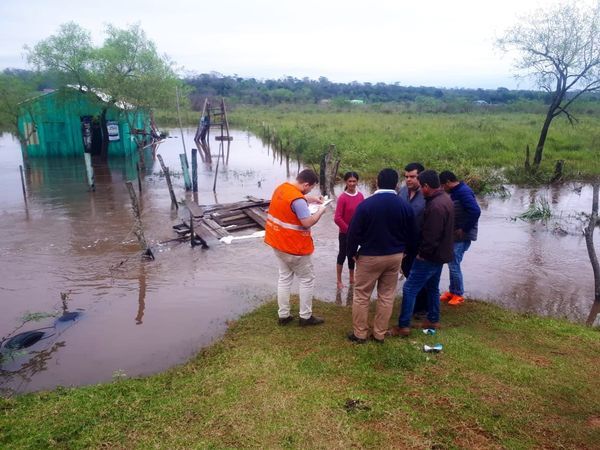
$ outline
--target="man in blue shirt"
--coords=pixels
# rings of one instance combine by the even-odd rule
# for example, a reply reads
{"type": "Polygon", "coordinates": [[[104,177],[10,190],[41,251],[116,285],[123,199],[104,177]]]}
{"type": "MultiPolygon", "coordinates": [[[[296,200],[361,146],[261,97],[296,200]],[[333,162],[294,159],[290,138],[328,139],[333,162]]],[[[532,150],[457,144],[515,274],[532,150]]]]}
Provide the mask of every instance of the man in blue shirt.
{"type": "Polygon", "coordinates": [[[455,215],[454,238],[454,259],[448,264],[449,268],[450,280],[449,290],[441,295],[440,300],[446,302],[450,305],[457,306],[464,302],[464,288],[463,277],[460,265],[465,252],[470,248],[471,242],[477,240],[478,226],[478,221],[481,211],[474,194],[470,187],[463,182],[458,180],[455,174],[450,171],[444,171],[440,173],[440,182],[445,191],[449,193],[454,204],[455,215]]]}
{"type": "Polygon", "coordinates": [[[368,315],[370,299],[373,289],[377,284],[377,302],[373,328],[373,340],[382,344],[388,328],[397,286],[399,270],[405,250],[416,242],[416,228],[413,210],[407,202],[397,196],[396,189],[398,182],[398,174],[395,170],[387,168],[382,170],[378,175],[377,181],[378,191],[358,205],[349,227],[347,238],[347,254],[356,258],[356,268],[353,305],[352,309],[353,321],[353,331],[348,334],[348,340],[357,343],[365,343],[368,336],[368,315]]]}

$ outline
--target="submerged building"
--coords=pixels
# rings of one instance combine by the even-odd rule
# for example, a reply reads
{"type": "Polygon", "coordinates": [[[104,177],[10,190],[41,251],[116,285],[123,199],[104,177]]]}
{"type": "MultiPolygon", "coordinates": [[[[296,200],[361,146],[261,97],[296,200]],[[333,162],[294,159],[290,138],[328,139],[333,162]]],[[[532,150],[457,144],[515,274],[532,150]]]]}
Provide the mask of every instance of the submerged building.
{"type": "Polygon", "coordinates": [[[72,157],[89,153],[94,156],[126,156],[135,152],[139,143],[149,143],[152,137],[152,130],[149,112],[126,104],[117,105],[107,102],[106,96],[99,92],[71,86],[39,95],[22,103],[18,123],[19,130],[27,157],[72,157]]]}

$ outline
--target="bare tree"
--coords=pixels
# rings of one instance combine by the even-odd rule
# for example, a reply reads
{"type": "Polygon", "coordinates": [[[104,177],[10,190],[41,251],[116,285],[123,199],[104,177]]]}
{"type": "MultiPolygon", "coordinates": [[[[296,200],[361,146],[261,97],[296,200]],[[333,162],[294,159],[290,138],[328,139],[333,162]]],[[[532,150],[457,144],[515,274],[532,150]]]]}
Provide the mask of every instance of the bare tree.
{"type": "Polygon", "coordinates": [[[541,9],[522,19],[519,24],[507,30],[502,38],[497,41],[497,46],[506,51],[513,49],[517,50],[520,56],[516,64],[521,76],[532,77],[538,86],[551,94],[551,101],[540,134],[533,161],[532,170],[537,170],[541,162],[545,143],[551,123],[557,116],[564,114],[573,126],[576,119],[569,110],[572,104],[585,93],[600,90],[600,0],[593,7],[579,6],[573,1],[568,4],[560,4],[551,9],[541,9]]]}
{"type": "Polygon", "coordinates": [[[587,320],[587,324],[591,326],[595,319],[597,312],[600,307],[600,267],[594,245],[593,237],[596,226],[600,225],[600,222],[598,217],[600,180],[596,180],[593,184],[593,188],[592,211],[589,220],[588,226],[584,230],[585,239],[589,258],[592,266],[594,277],[594,305],[590,314],[587,320]]]}

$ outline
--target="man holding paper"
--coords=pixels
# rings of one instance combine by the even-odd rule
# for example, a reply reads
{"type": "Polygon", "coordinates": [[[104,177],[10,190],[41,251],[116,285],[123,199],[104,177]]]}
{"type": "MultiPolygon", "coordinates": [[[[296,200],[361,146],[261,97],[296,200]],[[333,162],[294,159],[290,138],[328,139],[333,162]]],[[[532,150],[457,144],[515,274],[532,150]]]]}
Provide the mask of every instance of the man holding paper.
{"type": "Polygon", "coordinates": [[[279,276],[277,290],[279,325],[286,325],[294,319],[290,312],[290,291],[294,275],[298,276],[300,301],[299,316],[299,326],[306,326],[318,325],[324,323],[323,319],[312,314],[312,305],[315,276],[311,256],[314,250],[314,246],[310,231],[311,227],[317,223],[325,211],[325,205],[320,197],[308,195],[318,182],[318,178],[315,172],[309,169],[300,171],[294,182],[286,182],[277,187],[273,194],[269,208],[265,229],[265,242],[273,248],[278,261],[279,269],[279,276]],[[309,203],[318,204],[316,211],[312,215],[309,209],[309,203]]]}

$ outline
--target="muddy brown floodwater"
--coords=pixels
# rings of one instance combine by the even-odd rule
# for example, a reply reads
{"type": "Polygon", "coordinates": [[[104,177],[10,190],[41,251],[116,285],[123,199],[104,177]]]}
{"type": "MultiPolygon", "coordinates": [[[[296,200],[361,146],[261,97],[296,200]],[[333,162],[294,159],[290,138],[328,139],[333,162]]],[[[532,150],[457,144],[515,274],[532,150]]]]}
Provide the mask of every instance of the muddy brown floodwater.
{"type": "MultiPolygon", "coordinates": [[[[136,376],[154,373],[183,362],[224,333],[227,320],[232,320],[274,296],[277,272],[272,251],[259,240],[240,240],[229,245],[217,244],[206,250],[179,243],[157,244],[174,236],[171,226],[179,222],[178,213],[171,209],[168,191],[157,161],[153,161],[151,149],[147,149],[141,208],[147,238],[152,242],[156,260],[142,263],[137,243],[131,232],[133,223],[125,181],[135,178],[135,160],[111,159],[106,166],[96,166],[96,192],[88,193],[83,159],[31,160],[26,171],[27,204],[23,200],[19,171],[22,158],[18,142],[7,133],[0,137],[0,338],[13,334],[28,314],[61,312],[61,293],[68,293],[68,310],[82,312],[78,320],[61,323],[51,316],[28,322],[15,332],[42,329],[47,337],[25,350],[5,354],[0,371],[0,389],[6,393],[103,382],[122,376],[136,376]]],[[[481,199],[480,238],[465,255],[464,266],[467,295],[532,313],[584,320],[589,312],[593,296],[593,278],[579,224],[573,214],[591,209],[591,187],[584,185],[571,184],[538,191],[509,187],[510,196],[481,199]],[[532,199],[544,197],[561,218],[544,226],[510,219],[527,209],[532,199]],[[567,234],[552,231],[559,225],[567,234]]],[[[244,132],[234,132],[229,165],[220,167],[216,199],[212,192],[214,171],[203,165],[199,169],[199,203],[234,202],[246,195],[269,198],[276,184],[297,173],[298,163],[272,153],[256,137],[244,132]]],[[[334,266],[338,243],[332,208],[314,228],[317,281],[316,297],[336,302],[334,266]]],[[[180,172],[181,138],[169,138],[157,150],[174,173],[180,172]]],[[[173,177],[178,198],[185,197],[182,177],[173,177]]],[[[194,129],[184,131],[189,153],[194,129]]],[[[346,305],[348,294],[346,288],[336,300],[346,305]]],[[[442,287],[447,286],[447,270],[442,277],[442,287]]],[[[362,190],[369,195],[371,187],[362,184],[362,190]]]]}

